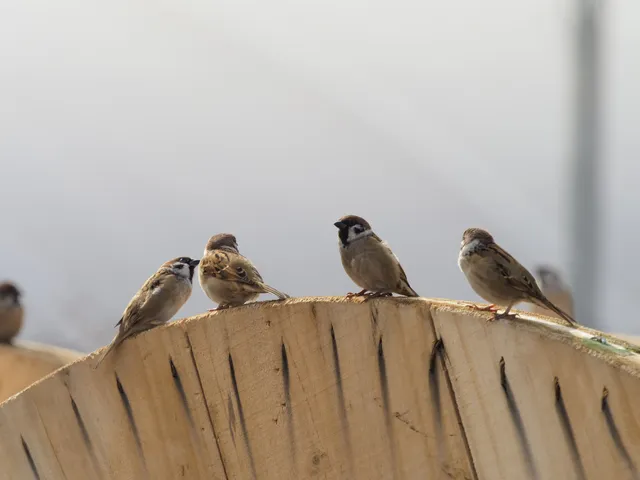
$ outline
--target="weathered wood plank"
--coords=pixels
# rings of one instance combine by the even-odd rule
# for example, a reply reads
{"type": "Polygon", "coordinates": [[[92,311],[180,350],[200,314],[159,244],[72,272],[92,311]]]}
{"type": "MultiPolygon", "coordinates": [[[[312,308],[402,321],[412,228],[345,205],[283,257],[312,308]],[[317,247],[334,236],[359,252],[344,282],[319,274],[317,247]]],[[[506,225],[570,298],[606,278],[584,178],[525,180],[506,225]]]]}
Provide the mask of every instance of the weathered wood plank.
{"type": "Polygon", "coordinates": [[[0,479],[246,479],[410,479],[509,480],[524,478],[636,478],[640,454],[640,418],[633,401],[640,395],[640,356],[610,336],[607,345],[591,340],[592,332],[569,330],[541,317],[527,316],[524,320],[487,322],[488,317],[451,302],[420,299],[357,299],[313,298],[254,304],[183,320],[137,335],[94,371],[95,355],[68,365],[4,403],[0,409],[0,479]]]}

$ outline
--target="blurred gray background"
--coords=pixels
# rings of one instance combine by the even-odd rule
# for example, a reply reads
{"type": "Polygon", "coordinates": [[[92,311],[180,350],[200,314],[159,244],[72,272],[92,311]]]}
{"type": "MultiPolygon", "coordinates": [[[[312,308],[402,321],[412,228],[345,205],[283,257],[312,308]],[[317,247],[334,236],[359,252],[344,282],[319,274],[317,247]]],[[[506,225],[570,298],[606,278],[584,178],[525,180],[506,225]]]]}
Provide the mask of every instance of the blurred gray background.
{"type": "MultiPolygon", "coordinates": [[[[15,280],[24,292],[28,321],[20,337],[89,351],[110,342],[124,306],[149,275],[165,260],[179,255],[200,256],[208,236],[222,231],[236,233],[242,252],[254,260],[267,282],[295,296],[343,294],[353,288],[339,261],[334,220],[346,213],[363,215],[398,254],[415,289],[424,296],[477,300],[455,263],[463,229],[482,225],[527,266],[542,262],[557,265],[566,274],[571,248],[568,224],[569,166],[573,144],[575,4],[564,0],[457,2],[398,0],[272,0],[174,1],[6,0],[0,3],[0,141],[2,225],[0,240],[0,278],[15,280]]],[[[636,247],[640,138],[638,131],[640,111],[640,2],[625,0],[607,5],[603,20],[603,173],[600,179],[603,207],[599,308],[603,329],[639,334],[640,322],[626,313],[638,294],[636,247]]],[[[192,315],[214,306],[195,283],[194,295],[178,316],[192,315]]]]}

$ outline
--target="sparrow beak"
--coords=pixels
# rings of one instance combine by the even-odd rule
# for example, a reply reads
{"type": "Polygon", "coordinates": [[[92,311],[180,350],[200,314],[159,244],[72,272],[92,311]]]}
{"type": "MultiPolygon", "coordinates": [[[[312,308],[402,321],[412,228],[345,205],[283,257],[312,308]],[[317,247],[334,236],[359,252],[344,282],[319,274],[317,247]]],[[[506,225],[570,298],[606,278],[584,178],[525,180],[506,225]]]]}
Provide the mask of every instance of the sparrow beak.
{"type": "Polygon", "coordinates": [[[345,228],[346,228],[346,224],[340,221],[334,223],[334,226],[341,230],[345,228]]]}
{"type": "Polygon", "coordinates": [[[190,260],[192,261],[188,264],[192,267],[196,267],[200,262],[200,260],[196,259],[194,260],[190,260]]]}

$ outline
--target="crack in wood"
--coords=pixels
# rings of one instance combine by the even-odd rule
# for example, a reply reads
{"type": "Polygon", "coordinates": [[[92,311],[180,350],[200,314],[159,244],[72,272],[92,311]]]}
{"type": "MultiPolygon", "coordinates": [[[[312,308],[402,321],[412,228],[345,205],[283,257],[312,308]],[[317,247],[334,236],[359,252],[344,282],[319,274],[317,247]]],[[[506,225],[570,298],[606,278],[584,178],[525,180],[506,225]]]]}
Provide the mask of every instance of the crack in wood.
{"type": "Polygon", "coordinates": [[[286,347],[283,341],[281,347],[281,358],[283,382],[283,387],[285,399],[285,403],[284,407],[287,415],[287,429],[289,438],[291,445],[292,462],[295,468],[296,462],[296,444],[294,428],[293,411],[291,401],[290,378],[289,362],[288,361],[286,347]]]}
{"type": "Polygon", "coordinates": [[[342,380],[342,375],[338,347],[333,325],[331,325],[330,330],[334,368],[340,420],[343,433],[343,437],[347,451],[347,455],[349,462],[349,466],[352,471],[353,467],[352,451],[350,425],[348,420],[342,380]]]}
{"type": "Polygon", "coordinates": [[[253,454],[249,438],[243,409],[238,387],[233,360],[230,352],[228,358],[228,363],[232,382],[232,386],[236,400],[242,433],[249,461],[251,472],[254,479],[257,477],[253,454]]]}
{"type": "Polygon", "coordinates": [[[24,451],[27,458],[28,463],[35,479],[40,480],[40,476],[36,466],[35,462],[28,446],[26,442],[21,435],[21,438],[22,447],[24,451]]]}
{"type": "Polygon", "coordinates": [[[604,386],[601,401],[601,410],[605,417],[605,419],[610,435],[613,440],[616,447],[631,473],[632,473],[634,479],[638,479],[638,473],[632,458],[624,445],[608,402],[609,393],[608,389],[604,386]]]}
{"type": "Polygon", "coordinates": [[[527,469],[531,478],[538,479],[538,474],[535,465],[531,447],[527,437],[523,421],[508,379],[506,373],[506,364],[503,356],[499,360],[500,382],[506,398],[507,404],[521,447],[527,469]]]}
{"type": "Polygon", "coordinates": [[[463,442],[469,463],[473,480],[478,480],[478,475],[475,463],[464,424],[462,420],[461,412],[449,370],[450,361],[447,356],[443,337],[438,334],[431,310],[429,309],[427,314],[435,343],[440,342],[441,344],[440,348],[444,353],[438,356],[444,360],[441,362],[444,376],[447,386],[448,393],[455,412],[457,423],[460,429],[463,442]]]}
{"type": "Polygon", "coordinates": [[[578,480],[582,480],[586,479],[586,474],[577,445],[576,439],[564,401],[558,377],[554,377],[555,404],[558,417],[571,453],[578,480]]]}
{"type": "Polygon", "coordinates": [[[117,388],[118,391],[125,410],[126,415],[132,432],[134,437],[138,452],[142,461],[145,471],[147,471],[146,461],[144,455],[138,429],[135,421],[132,408],[130,402],[122,384],[117,374],[115,376],[117,388]]]}
{"type": "Polygon", "coordinates": [[[208,421],[214,437],[219,457],[220,458],[225,479],[229,478],[224,457],[221,449],[219,440],[208,403],[197,363],[190,338],[186,330],[184,333],[188,347],[192,363],[196,376],[201,395],[207,415],[208,421]]]}

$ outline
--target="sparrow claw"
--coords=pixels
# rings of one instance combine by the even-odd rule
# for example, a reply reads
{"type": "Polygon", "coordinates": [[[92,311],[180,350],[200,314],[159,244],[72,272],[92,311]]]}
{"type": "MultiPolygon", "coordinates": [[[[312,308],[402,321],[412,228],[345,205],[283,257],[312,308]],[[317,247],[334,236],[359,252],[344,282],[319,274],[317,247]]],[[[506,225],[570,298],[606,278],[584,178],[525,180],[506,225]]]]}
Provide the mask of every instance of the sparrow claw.
{"type": "Polygon", "coordinates": [[[369,294],[366,289],[364,289],[359,292],[355,293],[351,292],[347,293],[345,297],[349,299],[350,298],[361,296],[369,296],[369,294]]]}
{"type": "Polygon", "coordinates": [[[393,295],[391,292],[372,292],[367,295],[371,298],[376,298],[389,297],[393,295]]]}
{"type": "Polygon", "coordinates": [[[490,318],[489,321],[494,321],[502,319],[512,320],[517,318],[517,314],[513,313],[504,312],[502,313],[498,313],[496,311],[494,317],[490,318]]]}
{"type": "Polygon", "coordinates": [[[475,304],[468,304],[467,307],[477,311],[486,311],[494,313],[497,313],[498,309],[497,308],[494,304],[492,304],[482,307],[475,304]]]}

